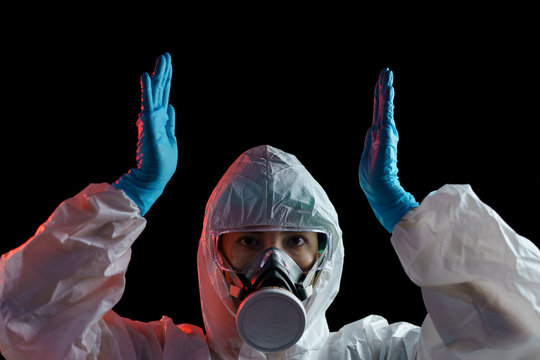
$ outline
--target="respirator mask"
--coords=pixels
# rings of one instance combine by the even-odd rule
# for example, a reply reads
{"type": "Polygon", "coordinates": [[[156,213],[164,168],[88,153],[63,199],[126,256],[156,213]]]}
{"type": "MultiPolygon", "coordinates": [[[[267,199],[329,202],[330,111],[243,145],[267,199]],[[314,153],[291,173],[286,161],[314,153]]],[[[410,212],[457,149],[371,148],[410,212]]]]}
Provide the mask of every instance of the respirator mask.
{"type": "Polygon", "coordinates": [[[316,260],[309,270],[302,270],[289,253],[276,247],[269,247],[258,252],[248,264],[241,270],[232,268],[219,249],[219,238],[221,234],[216,235],[213,250],[213,258],[226,273],[230,288],[230,295],[237,306],[236,323],[238,333],[243,340],[252,347],[263,352],[276,352],[284,350],[294,345],[303,335],[306,325],[306,313],[305,306],[313,292],[313,285],[320,270],[325,266],[331,255],[331,243],[329,234],[318,230],[318,236],[319,242],[316,260]]]}

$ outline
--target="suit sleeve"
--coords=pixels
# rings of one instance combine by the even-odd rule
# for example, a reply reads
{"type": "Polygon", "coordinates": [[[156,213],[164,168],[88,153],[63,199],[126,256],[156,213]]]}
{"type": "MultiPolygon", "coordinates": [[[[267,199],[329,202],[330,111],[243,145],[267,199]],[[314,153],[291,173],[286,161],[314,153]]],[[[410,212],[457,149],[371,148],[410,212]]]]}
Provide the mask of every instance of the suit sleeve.
{"type": "Polygon", "coordinates": [[[428,315],[422,327],[418,353],[418,359],[540,359],[540,251],[531,241],[519,235],[506,224],[497,213],[481,201],[468,185],[447,185],[426,197],[419,207],[409,212],[394,229],[392,243],[408,276],[421,287],[428,315]]]}
{"type": "Polygon", "coordinates": [[[121,191],[107,184],[93,184],[74,197],[63,202],[50,217],[25,244],[3,255],[0,259],[0,349],[7,359],[78,359],[95,358],[104,344],[100,343],[106,327],[103,317],[120,299],[124,290],[125,274],[130,258],[132,244],[145,227],[145,223],[136,204],[121,191]]]}

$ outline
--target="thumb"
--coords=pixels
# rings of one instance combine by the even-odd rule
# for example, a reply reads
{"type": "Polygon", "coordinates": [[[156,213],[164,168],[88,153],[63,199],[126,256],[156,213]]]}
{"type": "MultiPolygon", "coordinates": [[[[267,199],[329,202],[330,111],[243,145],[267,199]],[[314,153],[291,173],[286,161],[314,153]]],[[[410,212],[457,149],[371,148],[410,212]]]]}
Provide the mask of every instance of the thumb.
{"type": "Polygon", "coordinates": [[[167,110],[168,120],[166,124],[166,127],[167,135],[170,139],[175,137],[175,111],[173,106],[169,104],[167,110]]]}
{"type": "Polygon", "coordinates": [[[153,108],[152,89],[150,76],[146,72],[142,74],[140,79],[141,83],[141,93],[142,111],[146,111],[147,112],[152,110],[153,108]]]}

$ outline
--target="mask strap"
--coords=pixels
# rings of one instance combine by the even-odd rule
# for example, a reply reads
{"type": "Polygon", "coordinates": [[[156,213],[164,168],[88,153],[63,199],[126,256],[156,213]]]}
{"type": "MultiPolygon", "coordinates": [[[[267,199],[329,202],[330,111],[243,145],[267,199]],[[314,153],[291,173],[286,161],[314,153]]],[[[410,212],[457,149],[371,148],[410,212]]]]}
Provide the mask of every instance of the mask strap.
{"type": "Polygon", "coordinates": [[[307,300],[308,299],[312,296],[313,292],[313,287],[312,283],[316,272],[316,270],[314,266],[307,274],[305,279],[301,282],[302,287],[298,289],[302,294],[302,298],[307,300]]]}
{"type": "MultiPolygon", "coordinates": [[[[221,270],[229,286],[229,294],[234,297],[238,299],[243,295],[244,289],[244,284],[236,272],[231,271],[221,270]],[[231,281],[227,280],[230,279],[231,281]]],[[[225,267],[232,268],[225,257],[222,257],[222,262],[223,260],[225,267]]]]}
{"type": "Polygon", "coordinates": [[[244,290],[244,285],[242,281],[237,274],[238,273],[232,272],[227,272],[229,276],[233,283],[234,284],[229,283],[230,291],[229,289],[229,294],[234,297],[239,299],[243,294],[244,290]]]}

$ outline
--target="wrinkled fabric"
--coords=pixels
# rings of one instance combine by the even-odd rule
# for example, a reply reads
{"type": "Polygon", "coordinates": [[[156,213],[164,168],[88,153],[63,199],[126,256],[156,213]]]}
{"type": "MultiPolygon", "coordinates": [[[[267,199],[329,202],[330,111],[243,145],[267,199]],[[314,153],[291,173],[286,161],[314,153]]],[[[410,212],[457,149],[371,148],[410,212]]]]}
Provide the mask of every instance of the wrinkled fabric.
{"type": "Polygon", "coordinates": [[[0,350],[7,360],[117,359],[188,359],[201,360],[210,358],[204,335],[201,329],[192,325],[174,325],[171,319],[164,317],[159,321],[144,323],[122,318],[111,310],[121,297],[124,289],[126,272],[131,253],[131,246],[146,224],[137,205],[121,191],[108,184],[92,184],[76,196],[62,203],[29,241],[0,257],[0,350]]]}
{"type": "Polygon", "coordinates": [[[481,202],[469,185],[447,185],[426,197],[418,209],[410,211],[394,230],[392,243],[409,278],[422,289],[423,296],[429,315],[423,324],[419,359],[501,359],[540,359],[540,251],[534,244],[511,229],[493,209],[481,202]]]}
{"type": "Polygon", "coordinates": [[[540,277],[540,252],[530,241],[518,235],[492,210],[478,199],[468,186],[449,185],[431,194],[395,227],[392,242],[407,274],[422,290],[429,314],[421,327],[406,323],[389,324],[383,317],[373,315],[351,323],[336,332],[329,332],[324,313],[337,293],[344,257],[343,245],[336,212],[322,189],[295,157],[272,147],[265,146],[252,149],[241,155],[225,174],[208,201],[198,255],[199,279],[205,330],[189,324],[176,324],[166,317],[148,324],[123,318],[111,310],[122,295],[132,244],[144,228],[145,222],[137,205],[121,191],[107,184],[91,185],[76,196],[63,202],[29,241],[0,258],[0,350],[7,359],[107,359],[195,359],[387,359],[472,359],[539,359],[540,277]],[[234,326],[234,306],[229,298],[225,280],[210,256],[210,236],[214,229],[269,225],[280,227],[322,227],[332,234],[334,255],[318,278],[313,296],[307,305],[308,323],[306,332],[297,344],[284,352],[266,355],[252,349],[241,341],[234,326]]]}

